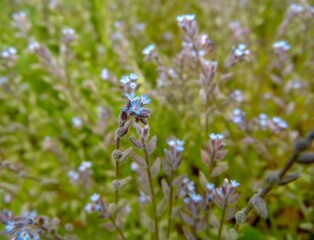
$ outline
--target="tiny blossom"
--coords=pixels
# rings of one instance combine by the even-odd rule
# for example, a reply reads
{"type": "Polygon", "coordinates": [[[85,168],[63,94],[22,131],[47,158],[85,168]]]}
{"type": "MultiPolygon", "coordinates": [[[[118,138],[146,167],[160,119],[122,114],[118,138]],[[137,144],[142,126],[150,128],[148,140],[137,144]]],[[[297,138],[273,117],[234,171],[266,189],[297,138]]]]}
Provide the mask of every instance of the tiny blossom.
{"type": "Polygon", "coordinates": [[[9,48],[2,50],[1,55],[3,59],[11,58],[12,57],[16,56],[17,52],[17,50],[13,47],[9,47],[9,48]]]}
{"type": "Polygon", "coordinates": [[[8,232],[10,232],[14,229],[15,225],[14,227],[15,222],[13,221],[8,221],[7,225],[6,226],[6,231],[8,232]]]}
{"type": "Polygon", "coordinates": [[[91,168],[92,164],[91,162],[87,161],[83,161],[79,167],[78,170],[81,172],[83,172],[91,168]]]}
{"type": "Polygon", "coordinates": [[[135,73],[130,73],[132,74],[125,75],[121,77],[120,82],[125,85],[131,82],[132,81],[136,81],[138,79],[138,75],[135,73]]]}
{"type": "Polygon", "coordinates": [[[135,162],[132,162],[130,167],[131,171],[137,171],[139,169],[139,165],[135,162]]]}
{"type": "Polygon", "coordinates": [[[289,7],[291,11],[295,14],[299,13],[303,11],[304,11],[304,7],[301,5],[296,3],[292,3],[289,7]]]}
{"type": "Polygon", "coordinates": [[[85,209],[86,212],[91,213],[93,210],[93,205],[89,203],[87,204],[86,204],[84,209],[85,209]]]}
{"type": "Polygon", "coordinates": [[[99,200],[100,196],[99,194],[94,193],[90,198],[92,202],[97,202],[99,200]]]}
{"type": "Polygon", "coordinates": [[[31,51],[32,52],[37,50],[38,48],[39,50],[40,44],[36,41],[31,41],[28,46],[29,51],[31,51]]]}
{"type": "Polygon", "coordinates": [[[142,203],[148,203],[146,202],[150,201],[150,196],[146,195],[143,191],[140,191],[139,202],[142,203]]]}
{"type": "Polygon", "coordinates": [[[210,183],[206,183],[206,188],[209,190],[214,190],[215,188],[215,184],[210,183]]]}
{"type": "Polygon", "coordinates": [[[212,133],[208,136],[213,140],[214,140],[221,139],[219,140],[224,139],[224,135],[222,134],[218,134],[212,133]]]}
{"type": "Polygon", "coordinates": [[[290,50],[291,46],[285,41],[283,40],[279,41],[278,41],[273,44],[273,48],[276,50],[281,50],[286,51],[290,50]]]}
{"type": "Polygon", "coordinates": [[[18,236],[17,240],[31,240],[31,237],[29,233],[28,234],[28,230],[24,229],[26,230],[24,230],[18,234],[18,236]]]}
{"type": "Polygon", "coordinates": [[[268,118],[267,114],[263,113],[262,112],[259,116],[259,117],[258,121],[260,125],[264,127],[267,126],[268,122],[268,118]]]}
{"type": "Polygon", "coordinates": [[[68,177],[73,181],[77,181],[79,178],[79,174],[76,172],[72,170],[68,172],[68,177]]]}
{"type": "Polygon", "coordinates": [[[188,14],[184,15],[181,15],[176,17],[176,20],[179,24],[183,22],[184,21],[193,21],[195,18],[195,14],[188,14]]]}
{"type": "Polygon", "coordinates": [[[243,94],[241,90],[237,89],[230,95],[238,102],[242,102],[243,100],[243,94]]]}
{"type": "Polygon", "coordinates": [[[288,124],[279,117],[273,117],[272,120],[272,122],[281,128],[287,128],[288,126],[288,124]]]}
{"type": "Polygon", "coordinates": [[[110,76],[109,72],[107,68],[103,68],[101,72],[100,77],[102,80],[108,80],[110,76]]]}
{"type": "Polygon", "coordinates": [[[239,44],[238,46],[234,47],[234,54],[238,57],[242,57],[250,54],[250,50],[248,48],[247,50],[247,45],[245,44],[239,44]]]}
{"type": "Polygon", "coordinates": [[[135,90],[137,86],[137,83],[133,82],[130,83],[130,88],[133,90],[135,90]]]}
{"type": "Polygon", "coordinates": [[[184,149],[183,144],[184,146],[185,142],[177,139],[169,139],[167,142],[167,143],[170,147],[174,147],[178,152],[182,152],[184,149]]]}
{"type": "Polygon", "coordinates": [[[148,104],[152,101],[151,100],[148,96],[149,95],[141,95],[141,103],[144,105],[148,104]]]}
{"type": "Polygon", "coordinates": [[[148,46],[142,51],[143,54],[147,56],[151,54],[155,49],[155,44],[152,44],[148,46]]]}
{"type": "Polygon", "coordinates": [[[81,128],[83,123],[82,119],[78,117],[73,117],[72,119],[72,123],[75,128],[81,128]]]}
{"type": "Polygon", "coordinates": [[[233,114],[232,121],[236,124],[241,124],[243,122],[244,118],[243,115],[244,117],[244,113],[241,109],[237,108],[233,110],[233,114]]]}
{"type": "Polygon", "coordinates": [[[200,194],[192,193],[190,196],[190,198],[193,202],[198,203],[202,201],[203,199],[203,198],[200,194]]]}
{"type": "Polygon", "coordinates": [[[66,36],[71,36],[75,35],[75,30],[71,28],[63,28],[62,30],[62,34],[66,36]]]}
{"type": "Polygon", "coordinates": [[[236,180],[231,180],[231,186],[235,188],[238,188],[236,187],[240,186],[240,182],[239,184],[236,180]]]}

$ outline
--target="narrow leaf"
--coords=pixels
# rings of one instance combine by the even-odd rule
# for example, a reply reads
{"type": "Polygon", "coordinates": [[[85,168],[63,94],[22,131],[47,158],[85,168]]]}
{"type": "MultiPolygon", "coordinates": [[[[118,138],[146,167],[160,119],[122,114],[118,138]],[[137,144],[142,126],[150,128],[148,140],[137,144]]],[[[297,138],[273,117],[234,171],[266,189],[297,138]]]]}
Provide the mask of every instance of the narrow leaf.
{"type": "Polygon", "coordinates": [[[183,212],[180,213],[180,214],[182,218],[188,225],[192,226],[193,224],[193,219],[189,216],[183,212]]]}
{"type": "Polygon", "coordinates": [[[138,140],[132,137],[130,139],[131,143],[137,148],[140,149],[144,148],[143,147],[142,143],[138,140]]]}
{"type": "Polygon", "coordinates": [[[155,136],[153,136],[150,141],[147,147],[147,150],[150,155],[154,150],[155,150],[157,141],[157,137],[155,136]]]}
{"type": "Polygon", "coordinates": [[[157,158],[151,168],[152,178],[153,176],[153,178],[157,176],[160,170],[161,160],[160,158],[157,158]]]}
{"type": "Polygon", "coordinates": [[[170,193],[170,189],[168,184],[166,180],[164,179],[163,178],[161,182],[162,186],[162,190],[165,196],[165,197],[169,198],[170,193]]]}

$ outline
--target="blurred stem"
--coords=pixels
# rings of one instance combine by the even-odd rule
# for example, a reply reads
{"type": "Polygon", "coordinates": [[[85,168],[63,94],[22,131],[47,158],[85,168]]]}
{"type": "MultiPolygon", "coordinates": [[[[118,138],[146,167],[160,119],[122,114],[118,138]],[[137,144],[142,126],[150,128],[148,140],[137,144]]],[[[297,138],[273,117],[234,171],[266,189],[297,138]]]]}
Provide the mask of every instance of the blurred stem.
{"type": "MultiPolygon", "coordinates": [[[[115,178],[117,181],[120,177],[120,165],[119,161],[115,160],[115,178]]],[[[118,136],[115,140],[115,146],[116,150],[119,150],[120,146],[120,139],[118,136]]],[[[117,190],[119,189],[115,190],[115,203],[117,206],[119,199],[119,190],[117,190]]]]}
{"type": "Polygon", "coordinates": [[[228,199],[227,197],[224,201],[224,203],[222,211],[222,216],[221,216],[219,228],[218,233],[218,240],[222,239],[221,238],[222,231],[224,222],[225,215],[227,204],[227,199],[228,199]]]}
{"type": "Polygon", "coordinates": [[[146,167],[149,183],[150,190],[151,194],[153,209],[153,215],[155,228],[155,232],[154,239],[158,240],[159,238],[158,223],[157,208],[156,204],[156,200],[153,183],[151,171],[148,154],[146,143],[144,138],[141,138],[142,146],[143,144],[143,149],[145,157],[146,167]]]}
{"type": "Polygon", "coordinates": [[[197,228],[196,219],[193,218],[193,224],[192,229],[194,238],[197,240],[198,239],[197,234],[197,228]]]}
{"type": "Polygon", "coordinates": [[[111,221],[114,225],[119,234],[123,240],[127,240],[126,239],[121,229],[116,223],[115,219],[111,216],[110,219],[111,221]]]}
{"type": "MultiPolygon", "coordinates": [[[[284,166],[283,167],[278,173],[277,178],[277,182],[278,182],[284,178],[286,174],[297,161],[300,155],[305,149],[300,150],[296,148],[295,149],[291,156],[284,166]]],[[[276,186],[274,183],[270,183],[256,195],[259,196],[257,197],[263,198],[276,186]]],[[[247,215],[253,207],[251,203],[251,201],[249,201],[247,205],[242,211],[245,215],[247,215]]],[[[311,133],[310,133],[305,141],[308,141],[308,144],[309,146],[311,141],[312,143],[313,139],[311,137],[314,131],[314,128],[311,133]]]]}
{"type": "Polygon", "coordinates": [[[167,235],[167,239],[169,239],[171,230],[172,217],[172,213],[173,197],[173,189],[172,185],[173,179],[173,172],[171,168],[171,172],[169,185],[170,189],[169,203],[169,207],[168,224],[167,235]]]}

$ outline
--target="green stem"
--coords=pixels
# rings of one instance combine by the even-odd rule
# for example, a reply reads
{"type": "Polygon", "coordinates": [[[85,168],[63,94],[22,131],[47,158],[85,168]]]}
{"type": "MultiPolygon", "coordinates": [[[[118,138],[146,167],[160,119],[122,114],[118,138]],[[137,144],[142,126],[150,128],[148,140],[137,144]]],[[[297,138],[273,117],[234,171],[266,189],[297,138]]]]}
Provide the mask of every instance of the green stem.
{"type": "Polygon", "coordinates": [[[119,234],[123,240],[127,240],[126,239],[120,227],[116,224],[115,220],[111,215],[110,219],[111,221],[114,225],[119,234]]]}
{"type": "Polygon", "coordinates": [[[221,238],[221,237],[223,226],[225,215],[227,203],[227,197],[224,202],[223,209],[222,208],[223,212],[222,210],[222,216],[220,220],[220,222],[218,234],[218,240],[222,239],[221,238]]]}
{"type": "Polygon", "coordinates": [[[172,216],[173,197],[173,189],[172,185],[173,179],[173,171],[171,170],[170,180],[169,184],[170,188],[169,205],[169,210],[168,221],[167,238],[168,239],[169,239],[171,230],[172,216]]]}
{"type": "Polygon", "coordinates": [[[152,177],[151,170],[149,162],[148,153],[146,145],[144,138],[141,139],[141,140],[145,157],[146,167],[149,183],[150,190],[151,194],[153,209],[153,214],[155,229],[155,233],[154,238],[157,240],[159,240],[159,233],[158,228],[159,230],[158,224],[157,209],[156,200],[153,183],[152,177]]]}

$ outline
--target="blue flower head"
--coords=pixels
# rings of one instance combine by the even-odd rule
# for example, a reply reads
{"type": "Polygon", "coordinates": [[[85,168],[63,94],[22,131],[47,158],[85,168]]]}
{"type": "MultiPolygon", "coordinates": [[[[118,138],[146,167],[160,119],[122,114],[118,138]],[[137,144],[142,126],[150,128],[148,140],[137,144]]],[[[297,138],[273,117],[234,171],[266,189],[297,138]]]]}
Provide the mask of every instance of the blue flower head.
{"type": "Polygon", "coordinates": [[[18,236],[17,240],[30,240],[31,238],[31,237],[27,229],[26,229],[22,231],[18,234],[18,236]]]}
{"type": "Polygon", "coordinates": [[[14,227],[15,222],[13,221],[8,221],[7,225],[6,226],[6,231],[8,232],[10,232],[14,229],[15,225],[14,227]]]}
{"type": "Polygon", "coordinates": [[[141,95],[141,103],[144,105],[149,104],[151,101],[151,99],[146,95],[141,95]]]}

